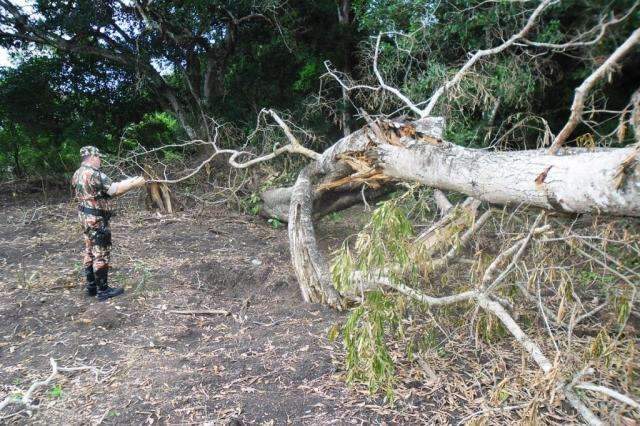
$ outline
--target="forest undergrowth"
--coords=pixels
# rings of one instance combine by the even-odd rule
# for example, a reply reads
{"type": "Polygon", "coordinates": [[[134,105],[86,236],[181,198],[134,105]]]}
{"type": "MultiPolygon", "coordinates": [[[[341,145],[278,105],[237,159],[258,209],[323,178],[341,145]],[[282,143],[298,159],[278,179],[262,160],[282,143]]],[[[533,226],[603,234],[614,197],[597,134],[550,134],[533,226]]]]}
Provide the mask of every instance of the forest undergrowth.
{"type": "Polygon", "coordinates": [[[334,254],[332,273],[338,289],[351,291],[360,304],[351,310],[342,328],[333,330],[332,339],[341,336],[346,352],[347,380],[384,395],[390,405],[402,400],[404,392],[397,392],[397,385],[406,371],[420,371],[414,379],[429,384],[433,400],[459,399],[461,421],[481,424],[522,422],[564,423],[570,410],[560,384],[570,384],[596,415],[615,424],[635,424],[640,418],[640,412],[634,402],[640,394],[639,341],[640,311],[637,306],[637,285],[640,280],[640,237],[637,219],[565,216],[524,209],[485,210],[483,215],[473,216],[461,209],[451,226],[438,229],[428,239],[431,222],[425,216],[425,192],[413,190],[381,204],[373,213],[369,224],[334,254]],[[421,302],[421,296],[441,298],[486,287],[487,282],[493,299],[499,300],[522,330],[536,343],[552,364],[548,372],[540,369],[496,315],[481,308],[473,299],[439,306],[421,302]],[[632,399],[627,405],[607,392],[607,388],[632,399]],[[388,284],[375,288],[366,286],[383,275],[388,284]],[[484,225],[470,238],[464,234],[485,219],[484,225]],[[471,413],[461,407],[471,404],[478,408],[471,413]],[[367,274],[365,284],[353,274],[367,274]]]}

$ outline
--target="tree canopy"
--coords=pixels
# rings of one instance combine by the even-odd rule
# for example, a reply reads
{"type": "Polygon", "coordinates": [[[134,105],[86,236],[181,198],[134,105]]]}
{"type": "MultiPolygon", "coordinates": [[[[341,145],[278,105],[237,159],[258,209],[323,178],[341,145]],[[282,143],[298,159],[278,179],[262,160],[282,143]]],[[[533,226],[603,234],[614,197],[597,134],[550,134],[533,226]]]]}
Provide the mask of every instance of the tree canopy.
{"type": "MultiPolygon", "coordinates": [[[[16,68],[5,69],[0,75],[3,143],[2,171],[68,171],[71,151],[88,141],[114,152],[127,126],[138,125],[148,113],[165,112],[177,120],[171,138],[204,138],[209,116],[249,132],[261,108],[289,111],[296,123],[311,129],[321,140],[330,140],[355,123],[360,101],[372,110],[391,112],[404,106],[379,91],[354,91],[346,95],[334,80],[326,77],[327,66],[363,83],[376,81],[371,66],[375,36],[382,32],[378,66],[386,79],[414,99],[420,99],[449,76],[472,51],[497,44],[520,27],[527,2],[481,2],[458,0],[436,3],[429,0],[390,2],[360,0],[279,2],[275,0],[251,1],[36,1],[26,6],[18,1],[0,0],[0,43],[16,57],[16,68]]],[[[571,0],[552,5],[541,17],[541,23],[528,37],[526,43],[561,43],[578,38],[585,46],[565,52],[541,47],[533,54],[515,49],[482,62],[438,108],[437,113],[448,118],[447,137],[467,146],[536,146],[539,133],[526,130],[548,125],[554,132],[566,118],[574,88],[640,20],[631,0],[601,1],[571,0]],[[600,35],[602,23],[609,23],[600,35]]],[[[640,53],[630,55],[594,98],[598,110],[622,110],[640,75],[640,53]]],[[[616,124],[606,118],[602,128],[581,130],[597,138],[609,134],[616,124]]]]}

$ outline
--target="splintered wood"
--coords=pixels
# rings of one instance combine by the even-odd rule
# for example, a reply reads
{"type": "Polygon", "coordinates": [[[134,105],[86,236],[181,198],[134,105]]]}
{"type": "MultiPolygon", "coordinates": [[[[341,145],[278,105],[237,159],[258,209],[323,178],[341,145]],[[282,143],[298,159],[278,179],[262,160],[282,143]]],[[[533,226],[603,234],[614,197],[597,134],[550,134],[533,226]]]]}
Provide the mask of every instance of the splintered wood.
{"type": "Polygon", "coordinates": [[[158,177],[150,166],[145,166],[144,170],[146,179],[152,181],[147,183],[146,187],[147,191],[147,196],[146,203],[148,208],[150,209],[154,207],[159,209],[163,213],[172,214],[175,210],[174,206],[176,201],[168,186],[165,183],[157,182],[158,177]]]}
{"type": "Polygon", "coordinates": [[[635,144],[635,149],[629,153],[629,154],[621,163],[618,167],[614,176],[614,186],[616,190],[620,190],[624,186],[628,176],[634,173],[634,169],[638,168],[638,157],[640,153],[640,142],[635,144]]]}
{"type": "Polygon", "coordinates": [[[377,189],[381,188],[383,184],[391,180],[388,176],[384,175],[381,171],[375,164],[375,159],[363,152],[356,152],[352,151],[338,155],[337,160],[349,166],[354,173],[342,178],[319,185],[317,191],[326,191],[349,185],[359,185],[364,183],[372,189],[377,189]]]}
{"type": "Polygon", "coordinates": [[[348,151],[336,156],[336,160],[350,167],[353,173],[344,177],[318,185],[317,190],[321,192],[349,186],[357,186],[364,184],[373,189],[378,189],[393,179],[386,175],[377,164],[377,156],[374,149],[381,143],[387,143],[395,146],[404,147],[403,138],[414,140],[433,145],[442,144],[441,139],[419,132],[414,124],[387,120],[377,122],[369,120],[369,124],[364,130],[369,143],[366,151],[348,151]]]}

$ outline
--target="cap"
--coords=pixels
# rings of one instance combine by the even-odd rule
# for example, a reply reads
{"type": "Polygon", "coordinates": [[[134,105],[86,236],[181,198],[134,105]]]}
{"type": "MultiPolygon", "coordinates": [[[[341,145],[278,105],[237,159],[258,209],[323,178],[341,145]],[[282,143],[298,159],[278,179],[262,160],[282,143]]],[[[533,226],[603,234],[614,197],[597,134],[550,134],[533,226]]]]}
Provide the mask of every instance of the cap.
{"type": "Polygon", "coordinates": [[[85,146],[80,149],[80,155],[81,157],[92,156],[101,156],[101,154],[98,148],[94,146],[85,146]]]}

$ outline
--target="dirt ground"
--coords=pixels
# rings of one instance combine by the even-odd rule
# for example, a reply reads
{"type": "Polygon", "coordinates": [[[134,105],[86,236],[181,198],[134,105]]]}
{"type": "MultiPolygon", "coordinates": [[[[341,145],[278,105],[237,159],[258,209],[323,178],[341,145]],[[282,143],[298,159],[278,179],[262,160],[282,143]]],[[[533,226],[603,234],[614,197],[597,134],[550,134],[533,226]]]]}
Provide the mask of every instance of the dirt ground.
{"type": "MultiPolygon", "coordinates": [[[[166,217],[142,210],[133,193],[121,200],[112,224],[114,243],[110,281],[126,289],[126,295],[101,303],[84,295],[81,268],[82,236],[69,194],[48,195],[0,190],[0,402],[23,395],[35,381],[42,381],[51,374],[50,358],[63,367],[91,367],[80,371],[63,372],[33,394],[34,411],[29,412],[15,403],[0,411],[0,424],[120,424],[222,425],[329,424],[582,424],[576,412],[550,388],[550,379],[507,338],[502,339],[496,330],[489,345],[480,337],[480,330],[492,330],[489,317],[477,316],[473,306],[458,306],[434,313],[419,306],[403,304],[403,345],[390,338],[388,350],[396,363],[392,404],[384,402],[383,395],[370,395],[365,385],[347,385],[342,340],[328,341],[329,331],[344,323],[346,315],[320,305],[304,304],[290,262],[286,228],[221,206],[197,207],[166,217]],[[414,317],[430,317],[432,321],[412,321],[414,317]],[[450,321],[438,321],[434,315],[445,315],[450,321]]],[[[638,321],[629,321],[609,366],[605,357],[588,357],[598,374],[593,380],[637,396],[638,321]]],[[[358,232],[371,216],[362,206],[321,219],[316,229],[320,247],[328,254],[339,247],[346,238],[358,232]]],[[[604,311],[599,319],[574,330],[572,342],[579,349],[566,358],[581,366],[603,328],[617,317],[604,311]]],[[[611,424],[637,425],[638,416],[630,408],[593,398],[588,402],[611,424]]],[[[587,295],[601,283],[615,283],[605,274],[578,280],[588,311],[601,302],[587,295]]],[[[531,330],[545,353],[554,353],[554,339],[547,339],[539,318],[531,315],[531,330]]],[[[465,263],[449,269],[447,278],[468,277],[465,263]]],[[[449,284],[441,279],[432,280],[431,289],[449,284]]]]}
{"type": "MultiPolygon", "coordinates": [[[[3,194],[0,211],[0,399],[25,391],[34,381],[46,378],[50,372],[49,358],[54,358],[61,367],[92,366],[98,370],[61,373],[51,384],[34,393],[40,409],[30,414],[14,405],[0,413],[0,423],[25,424],[286,424],[379,423],[389,421],[425,421],[428,414],[418,409],[402,413],[378,404],[360,390],[346,386],[341,370],[341,345],[327,341],[327,329],[342,321],[343,315],[322,306],[303,303],[289,260],[286,228],[274,229],[261,219],[220,208],[200,209],[164,218],[136,209],[125,209],[111,222],[115,243],[112,259],[111,282],[125,287],[126,294],[103,304],[84,295],[80,273],[82,240],[73,205],[62,195],[43,204],[42,195],[25,196],[17,203],[10,194],[3,194]],[[185,314],[179,311],[225,309],[230,315],[185,314]]],[[[329,250],[355,229],[347,214],[322,221],[318,233],[322,244],[329,250]]]]}

